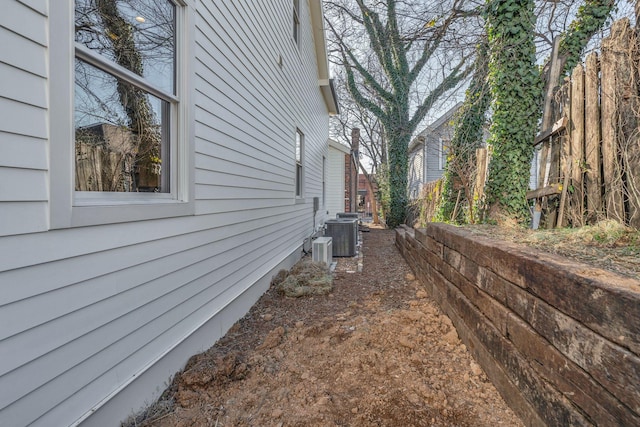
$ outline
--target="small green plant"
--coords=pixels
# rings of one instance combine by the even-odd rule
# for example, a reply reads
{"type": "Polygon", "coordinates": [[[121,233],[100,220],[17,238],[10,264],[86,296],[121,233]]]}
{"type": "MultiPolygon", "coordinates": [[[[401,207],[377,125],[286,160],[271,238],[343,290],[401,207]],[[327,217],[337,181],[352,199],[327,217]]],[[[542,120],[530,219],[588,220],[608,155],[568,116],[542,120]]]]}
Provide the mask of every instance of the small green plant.
{"type": "Polygon", "coordinates": [[[580,60],[584,48],[593,35],[602,28],[611,15],[615,5],[615,1],[611,0],[586,0],[584,4],[580,6],[575,20],[570,24],[569,28],[562,38],[560,45],[560,49],[566,57],[566,62],[563,70],[565,75],[570,73],[580,60]]]}

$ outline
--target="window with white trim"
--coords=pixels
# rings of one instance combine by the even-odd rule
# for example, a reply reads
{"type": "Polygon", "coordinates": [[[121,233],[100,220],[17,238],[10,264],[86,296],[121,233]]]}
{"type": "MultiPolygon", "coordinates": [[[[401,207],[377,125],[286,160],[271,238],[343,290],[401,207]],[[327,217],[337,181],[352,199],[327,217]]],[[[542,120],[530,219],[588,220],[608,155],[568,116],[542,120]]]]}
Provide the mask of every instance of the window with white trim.
{"type": "Polygon", "coordinates": [[[168,0],[75,0],[75,191],[170,193],[171,187],[171,142],[178,102],[176,95],[176,5],[168,0]]]}
{"type": "Polygon", "coordinates": [[[52,228],[138,220],[194,213],[190,195],[193,191],[191,166],[193,162],[191,132],[187,118],[190,108],[185,101],[192,80],[187,74],[192,33],[186,22],[191,13],[188,0],[76,0],[70,4],[65,1],[51,12],[51,72],[51,99],[56,108],[51,110],[52,228]]]}
{"type": "Polygon", "coordinates": [[[444,170],[445,166],[446,166],[449,147],[449,145],[450,141],[439,138],[439,170],[444,170]]]}
{"type": "Polygon", "coordinates": [[[300,4],[299,0],[293,0],[293,38],[295,42],[299,45],[300,41],[300,14],[299,12],[300,8],[300,4]]]}
{"type": "Polygon", "coordinates": [[[295,181],[295,196],[299,198],[303,197],[303,166],[304,144],[304,134],[298,129],[296,129],[295,146],[295,162],[296,166],[295,181]]]}

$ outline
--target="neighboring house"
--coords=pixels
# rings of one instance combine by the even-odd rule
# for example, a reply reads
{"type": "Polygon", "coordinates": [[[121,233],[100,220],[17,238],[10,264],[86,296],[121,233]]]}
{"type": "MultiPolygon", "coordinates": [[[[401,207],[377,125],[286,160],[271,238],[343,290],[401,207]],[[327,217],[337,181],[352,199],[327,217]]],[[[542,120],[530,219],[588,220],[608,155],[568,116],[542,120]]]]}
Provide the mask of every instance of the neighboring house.
{"type": "Polygon", "coordinates": [[[458,103],[433,123],[429,125],[413,139],[409,146],[409,163],[408,190],[410,199],[415,199],[419,197],[423,184],[439,179],[443,174],[446,163],[447,150],[448,144],[452,139],[454,130],[453,123],[454,116],[463,103],[458,103]]]}
{"type": "Polygon", "coordinates": [[[301,256],[302,247],[326,219],[325,181],[329,114],[338,111],[329,79],[320,0],[236,1],[148,0],[99,2],[80,0],[73,0],[17,0],[4,2],[0,20],[0,313],[0,426],[115,426],[132,412],[155,399],[190,356],[209,347],[243,316],[266,289],[278,270],[291,267],[301,256]]]}
{"type": "Polygon", "coordinates": [[[330,138],[328,153],[328,174],[326,208],[328,218],[335,218],[337,213],[345,212],[345,199],[347,196],[347,192],[345,176],[345,172],[346,164],[345,159],[350,159],[350,148],[330,138]]]}
{"type": "MultiPolygon", "coordinates": [[[[376,195],[370,192],[366,177],[364,174],[358,174],[358,211],[362,213],[364,217],[371,217],[373,208],[372,199],[376,195]]],[[[374,181],[372,184],[373,191],[377,193],[377,186],[375,180],[375,175],[371,177],[374,181]]]]}

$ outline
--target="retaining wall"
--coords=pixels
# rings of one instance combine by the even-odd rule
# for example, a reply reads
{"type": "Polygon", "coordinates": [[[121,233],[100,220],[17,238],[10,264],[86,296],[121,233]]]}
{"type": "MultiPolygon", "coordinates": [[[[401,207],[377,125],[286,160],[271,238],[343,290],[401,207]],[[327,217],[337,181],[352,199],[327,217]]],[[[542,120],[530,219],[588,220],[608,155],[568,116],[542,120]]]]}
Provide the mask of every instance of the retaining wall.
{"type": "Polygon", "coordinates": [[[454,323],[460,337],[512,409],[530,426],[579,426],[583,425],[620,426],[640,426],[640,281],[621,276],[532,249],[475,235],[464,229],[444,224],[431,224],[425,229],[397,228],[396,244],[418,278],[454,323]]]}

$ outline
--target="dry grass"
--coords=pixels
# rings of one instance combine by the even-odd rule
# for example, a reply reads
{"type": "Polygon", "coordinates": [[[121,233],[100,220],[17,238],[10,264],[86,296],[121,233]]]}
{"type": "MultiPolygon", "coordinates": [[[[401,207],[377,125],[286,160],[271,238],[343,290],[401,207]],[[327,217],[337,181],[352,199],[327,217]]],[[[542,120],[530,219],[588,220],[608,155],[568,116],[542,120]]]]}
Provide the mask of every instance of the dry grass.
{"type": "Polygon", "coordinates": [[[289,297],[300,297],[305,296],[329,294],[333,287],[332,282],[332,278],[328,271],[328,266],[324,263],[319,263],[311,261],[307,259],[303,259],[294,266],[289,274],[285,276],[279,272],[272,282],[276,287],[277,291],[282,294],[289,297]]]}
{"type": "Polygon", "coordinates": [[[550,253],[557,254],[623,275],[634,278],[640,278],[640,231],[620,224],[614,221],[600,221],[595,225],[572,229],[568,228],[544,230],[532,230],[514,226],[508,227],[503,225],[499,227],[483,225],[468,227],[471,231],[488,236],[526,245],[550,253]]]}
{"type": "Polygon", "coordinates": [[[175,409],[175,401],[173,397],[166,396],[167,392],[165,392],[159,400],[150,405],[144,410],[127,418],[126,420],[121,423],[121,427],[144,427],[149,425],[153,422],[156,422],[173,413],[175,409]]]}

